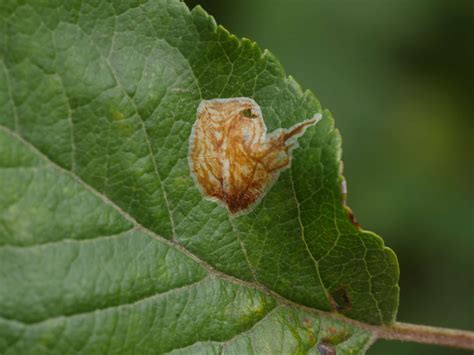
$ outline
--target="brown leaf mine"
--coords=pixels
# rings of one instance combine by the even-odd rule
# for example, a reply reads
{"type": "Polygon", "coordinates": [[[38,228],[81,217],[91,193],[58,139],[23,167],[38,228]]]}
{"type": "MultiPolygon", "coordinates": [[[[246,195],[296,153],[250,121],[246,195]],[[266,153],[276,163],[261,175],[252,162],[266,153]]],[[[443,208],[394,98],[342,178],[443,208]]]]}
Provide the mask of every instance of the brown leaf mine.
{"type": "Polygon", "coordinates": [[[297,138],[303,135],[307,128],[317,123],[321,118],[321,113],[287,129],[279,129],[267,135],[267,130],[259,105],[253,100],[249,98],[220,99],[203,100],[197,109],[197,119],[194,124],[190,139],[189,162],[193,176],[202,193],[206,198],[223,204],[231,214],[236,214],[247,210],[257,204],[267,190],[278,177],[279,173],[290,165],[293,150],[298,146],[297,138]]]}

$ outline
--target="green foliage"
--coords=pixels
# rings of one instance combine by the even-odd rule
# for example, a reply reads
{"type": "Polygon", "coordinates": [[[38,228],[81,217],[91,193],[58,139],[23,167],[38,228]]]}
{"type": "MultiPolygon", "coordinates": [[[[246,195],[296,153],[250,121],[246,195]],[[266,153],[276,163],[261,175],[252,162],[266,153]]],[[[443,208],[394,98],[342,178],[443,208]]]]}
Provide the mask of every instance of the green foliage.
{"type": "Polygon", "coordinates": [[[395,320],[398,303],[398,267],[395,255],[375,234],[360,230],[351,222],[341,194],[340,138],[329,112],[323,111],[315,97],[286,76],[278,60],[249,40],[239,40],[220,27],[200,7],[190,11],[178,0],[152,0],[142,3],[134,1],[7,2],[0,5],[0,353],[40,353],[167,352],[180,349],[185,352],[270,352],[306,353],[333,346],[343,352],[362,352],[372,341],[371,333],[345,322],[343,317],[319,314],[301,306],[336,313],[371,324],[389,324],[395,320]],[[305,133],[290,168],[284,172],[259,205],[250,213],[231,219],[224,208],[203,198],[190,175],[187,158],[189,137],[201,99],[248,96],[260,103],[268,130],[288,127],[321,111],[324,119],[305,133]]]}

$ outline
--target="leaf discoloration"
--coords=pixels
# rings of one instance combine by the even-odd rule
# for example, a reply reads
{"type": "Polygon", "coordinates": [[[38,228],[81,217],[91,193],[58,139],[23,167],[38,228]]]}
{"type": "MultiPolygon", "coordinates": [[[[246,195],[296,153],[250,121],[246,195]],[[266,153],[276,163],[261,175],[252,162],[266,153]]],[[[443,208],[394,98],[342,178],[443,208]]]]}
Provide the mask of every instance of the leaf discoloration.
{"type": "Polygon", "coordinates": [[[231,98],[223,99],[203,100],[197,109],[197,118],[190,137],[190,145],[189,160],[192,173],[204,196],[225,206],[232,215],[247,211],[258,203],[268,189],[277,178],[280,172],[290,166],[293,150],[298,147],[297,139],[304,134],[307,128],[317,123],[321,118],[320,113],[287,129],[279,129],[267,135],[267,129],[259,105],[253,100],[249,98],[231,98]]]}

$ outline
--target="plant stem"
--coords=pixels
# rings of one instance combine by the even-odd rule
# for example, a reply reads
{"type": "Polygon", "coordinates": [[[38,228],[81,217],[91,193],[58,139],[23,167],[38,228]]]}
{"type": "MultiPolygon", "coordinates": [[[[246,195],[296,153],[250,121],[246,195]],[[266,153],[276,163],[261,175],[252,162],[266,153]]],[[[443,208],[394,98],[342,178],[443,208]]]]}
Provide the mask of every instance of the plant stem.
{"type": "Polygon", "coordinates": [[[378,339],[383,339],[415,342],[420,343],[432,344],[451,347],[474,350],[474,332],[454,329],[442,328],[398,322],[391,326],[387,326],[377,327],[375,330],[378,339]]]}

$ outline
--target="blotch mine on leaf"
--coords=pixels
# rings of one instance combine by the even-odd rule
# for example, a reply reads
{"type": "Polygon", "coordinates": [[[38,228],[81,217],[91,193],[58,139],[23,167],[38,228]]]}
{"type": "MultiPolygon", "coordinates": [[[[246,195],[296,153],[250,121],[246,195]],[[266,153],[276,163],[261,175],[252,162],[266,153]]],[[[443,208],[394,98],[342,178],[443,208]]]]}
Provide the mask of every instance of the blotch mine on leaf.
{"type": "Polygon", "coordinates": [[[287,129],[278,129],[271,133],[267,134],[267,130],[260,107],[253,99],[242,97],[238,98],[203,100],[197,110],[197,117],[190,136],[190,142],[189,161],[192,174],[203,195],[210,200],[220,203],[226,207],[231,214],[236,214],[247,211],[258,203],[270,186],[278,177],[279,173],[290,165],[292,157],[292,151],[298,147],[297,139],[304,134],[307,128],[317,123],[321,118],[321,114],[316,114],[313,118],[305,120],[287,129]]]}

